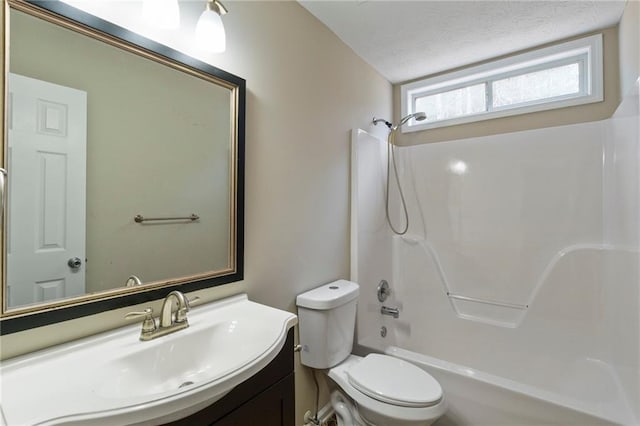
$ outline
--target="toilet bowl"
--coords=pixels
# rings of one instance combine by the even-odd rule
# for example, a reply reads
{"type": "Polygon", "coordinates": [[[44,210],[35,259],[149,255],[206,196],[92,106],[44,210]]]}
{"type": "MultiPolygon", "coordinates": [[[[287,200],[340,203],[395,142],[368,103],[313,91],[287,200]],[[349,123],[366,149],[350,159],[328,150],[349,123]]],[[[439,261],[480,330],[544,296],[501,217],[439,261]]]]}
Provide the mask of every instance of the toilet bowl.
{"type": "Polygon", "coordinates": [[[340,415],[333,400],[333,392],[340,392],[343,398],[351,404],[344,404],[350,410],[351,420],[345,418],[343,422],[346,426],[357,425],[425,426],[431,424],[445,413],[446,405],[440,385],[433,377],[419,368],[405,361],[385,355],[371,354],[363,358],[351,355],[343,362],[329,370],[328,376],[337,387],[332,393],[332,406],[340,418],[340,415]]]}
{"type": "Polygon", "coordinates": [[[360,287],[355,283],[340,279],[297,296],[302,364],[315,368],[328,370],[327,374],[332,385],[331,404],[336,413],[339,426],[423,426],[430,425],[446,412],[446,403],[442,389],[438,382],[425,371],[406,361],[381,354],[372,354],[362,357],[349,354],[352,348],[357,300],[360,287]]]}

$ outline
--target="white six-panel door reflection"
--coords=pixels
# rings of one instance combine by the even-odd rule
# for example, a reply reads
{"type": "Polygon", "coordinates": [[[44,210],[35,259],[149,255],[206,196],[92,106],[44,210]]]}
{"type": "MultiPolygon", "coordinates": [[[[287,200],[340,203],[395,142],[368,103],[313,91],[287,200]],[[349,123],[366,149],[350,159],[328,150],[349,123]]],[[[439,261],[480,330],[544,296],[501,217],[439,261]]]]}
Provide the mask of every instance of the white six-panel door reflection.
{"type": "Polygon", "coordinates": [[[85,265],[87,96],[86,92],[10,73],[9,79],[8,132],[8,187],[9,191],[7,237],[7,306],[11,308],[85,294],[85,265]]]}

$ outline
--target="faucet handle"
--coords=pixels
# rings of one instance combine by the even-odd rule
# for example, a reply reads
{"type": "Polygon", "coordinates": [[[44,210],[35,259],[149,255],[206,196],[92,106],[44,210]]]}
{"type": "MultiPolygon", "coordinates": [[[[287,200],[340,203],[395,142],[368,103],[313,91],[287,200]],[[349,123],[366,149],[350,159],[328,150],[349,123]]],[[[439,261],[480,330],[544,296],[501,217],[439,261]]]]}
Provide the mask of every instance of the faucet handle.
{"type": "Polygon", "coordinates": [[[190,299],[186,298],[185,297],[187,308],[190,309],[192,304],[196,303],[196,304],[200,301],[200,297],[198,296],[196,296],[190,299]]]}
{"type": "Polygon", "coordinates": [[[127,313],[124,318],[129,319],[138,318],[144,316],[142,327],[142,333],[149,333],[156,330],[156,326],[155,321],[153,317],[153,312],[152,308],[148,308],[143,311],[127,313]]]}
{"type": "Polygon", "coordinates": [[[200,297],[196,296],[190,299],[186,298],[184,298],[185,302],[185,306],[177,310],[175,320],[177,323],[181,323],[186,321],[187,319],[187,313],[191,308],[191,304],[192,304],[199,301],[200,297]]]}

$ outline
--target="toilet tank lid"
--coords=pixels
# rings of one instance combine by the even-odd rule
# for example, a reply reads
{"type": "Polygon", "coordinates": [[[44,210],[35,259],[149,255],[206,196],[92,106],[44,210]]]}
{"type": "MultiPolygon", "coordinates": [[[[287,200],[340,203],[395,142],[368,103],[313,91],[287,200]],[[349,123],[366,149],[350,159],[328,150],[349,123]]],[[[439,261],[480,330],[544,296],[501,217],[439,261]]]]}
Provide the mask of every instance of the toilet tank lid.
{"type": "Polygon", "coordinates": [[[296,301],[297,306],[311,309],[322,310],[331,309],[345,304],[357,298],[359,293],[359,284],[345,280],[338,280],[324,285],[308,291],[297,296],[296,301]]]}

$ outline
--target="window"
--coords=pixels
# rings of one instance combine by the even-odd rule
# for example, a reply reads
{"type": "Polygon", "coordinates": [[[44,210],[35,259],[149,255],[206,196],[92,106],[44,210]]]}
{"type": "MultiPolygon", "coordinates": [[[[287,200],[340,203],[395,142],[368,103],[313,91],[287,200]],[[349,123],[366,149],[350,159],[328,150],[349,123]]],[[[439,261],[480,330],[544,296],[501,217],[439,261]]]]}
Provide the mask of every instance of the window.
{"type": "Polygon", "coordinates": [[[427,119],[421,122],[411,121],[402,130],[409,132],[538,111],[603,101],[602,76],[602,34],[584,38],[533,51],[451,73],[407,84],[401,86],[402,116],[421,111],[426,113],[427,119]]]}

